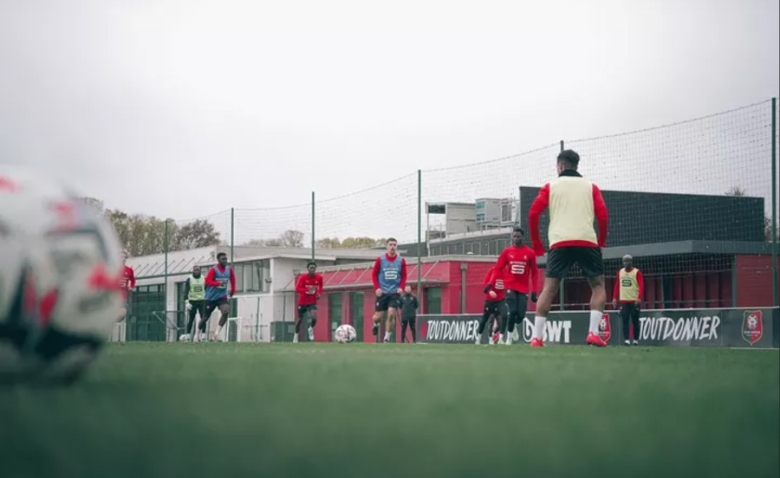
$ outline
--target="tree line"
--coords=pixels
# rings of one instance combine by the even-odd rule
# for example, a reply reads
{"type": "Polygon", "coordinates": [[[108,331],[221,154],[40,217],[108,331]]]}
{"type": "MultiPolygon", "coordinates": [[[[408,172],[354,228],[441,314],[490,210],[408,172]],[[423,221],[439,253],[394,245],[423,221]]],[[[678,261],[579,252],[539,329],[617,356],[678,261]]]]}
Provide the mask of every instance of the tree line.
{"type": "MultiPolygon", "coordinates": [[[[116,231],[123,246],[131,256],[139,256],[163,253],[166,249],[170,252],[217,245],[229,245],[229,238],[223,238],[212,223],[205,219],[197,219],[185,224],[178,224],[172,219],[161,219],[154,216],[127,213],[118,209],[106,208],[102,200],[83,196],[82,201],[94,208],[110,222],[116,231]]],[[[311,244],[304,244],[304,233],[296,230],[286,230],[276,238],[250,240],[236,246],[273,247],[291,248],[309,246],[311,244]]],[[[315,247],[329,249],[345,249],[377,247],[385,245],[385,239],[378,239],[367,237],[348,237],[342,240],[335,237],[319,239],[315,247]]]]}

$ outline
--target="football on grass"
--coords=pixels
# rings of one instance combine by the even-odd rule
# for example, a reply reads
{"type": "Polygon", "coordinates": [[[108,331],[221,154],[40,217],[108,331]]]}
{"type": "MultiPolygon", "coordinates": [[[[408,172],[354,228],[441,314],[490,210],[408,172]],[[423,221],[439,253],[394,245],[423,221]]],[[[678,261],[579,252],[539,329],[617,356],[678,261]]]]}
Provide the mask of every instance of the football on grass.
{"type": "Polygon", "coordinates": [[[339,326],[336,330],[334,334],[334,340],[339,343],[346,343],[355,341],[357,334],[355,329],[352,325],[344,324],[339,326]]]}

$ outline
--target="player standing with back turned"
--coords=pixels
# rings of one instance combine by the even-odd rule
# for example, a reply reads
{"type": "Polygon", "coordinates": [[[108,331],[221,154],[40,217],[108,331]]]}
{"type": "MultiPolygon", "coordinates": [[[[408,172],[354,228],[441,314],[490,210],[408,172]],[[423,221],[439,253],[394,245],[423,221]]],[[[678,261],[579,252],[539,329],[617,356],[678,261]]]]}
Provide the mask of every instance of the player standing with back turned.
{"type": "Polygon", "coordinates": [[[512,234],[512,245],[504,249],[498,258],[495,268],[500,271],[504,269],[504,285],[506,289],[506,302],[509,313],[509,321],[502,321],[501,332],[502,336],[501,343],[508,345],[512,344],[516,324],[521,324],[526,314],[529,291],[533,302],[537,302],[537,261],[533,250],[523,243],[524,231],[519,227],[514,227],[512,234]]]}
{"type": "Polygon", "coordinates": [[[543,341],[546,319],[558,290],[561,279],[565,278],[573,264],[577,263],[592,289],[589,332],[586,340],[587,344],[602,347],[607,345],[599,334],[599,323],[603,316],[606,299],[602,250],[606,243],[608,224],[608,211],[600,190],[595,184],[585,179],[577,170],[580,157],[574,150],[564,150],[557,157],[558,177],[542,187],[529,212],[529,224],[534,252],[540,257],[546,253],[538,231],[541,213],[549,207],[550,220],[548,229],[549,249],[546,265],[544,286],[537,305],[533,338],[530,345],[534,347],[544,346],[543,341]],[[594,220],[598,220],[598,235],[593,229],[594,220]]]}
{"type": "Polygon", "coordinates": [[[397,254],[397,241],[393,238],[388,238],[386,245],[387,252],[376,259],[373,269],[372,278],[377,298],[375,312],[373,319],[374,324],[372,330],[374,336],[378,335],[380,323],[385,312],[387,312],[386,330],[384,342],[389,343],[395,324],[395,318],[399,305],[399,299],[406,285],[407,275],[406,261],[397,254]]]}

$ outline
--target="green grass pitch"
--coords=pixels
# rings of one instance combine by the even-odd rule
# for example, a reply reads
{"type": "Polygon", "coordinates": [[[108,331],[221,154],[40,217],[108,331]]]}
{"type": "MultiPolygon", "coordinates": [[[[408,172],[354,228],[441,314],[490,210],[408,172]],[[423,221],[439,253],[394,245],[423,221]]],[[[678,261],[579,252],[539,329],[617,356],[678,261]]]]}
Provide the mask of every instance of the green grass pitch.
{"type": "Polygon", "coordinates": [[[110,344],[83,381],[67,389],[0,388],[0,476],[8,478],[45,477],[113,478],[234,477],[498,477],[777,477],[780,473],[780,364],[777,350],[736,350],[695,348],[553,347],[538,350],[523,346],[391,345],[367,344],[129,344],[110,344]]]}

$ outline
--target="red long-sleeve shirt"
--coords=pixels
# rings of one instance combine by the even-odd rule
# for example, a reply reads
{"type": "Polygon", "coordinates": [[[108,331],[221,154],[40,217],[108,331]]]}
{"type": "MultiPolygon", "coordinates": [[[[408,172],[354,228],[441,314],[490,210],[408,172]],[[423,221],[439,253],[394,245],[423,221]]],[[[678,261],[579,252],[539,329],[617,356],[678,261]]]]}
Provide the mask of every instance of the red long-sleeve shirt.
{"type": "Polygon", "coordinates": [[[529,294],[531,291],[536,292],[537,284],[537,261],[533,250],[526,245],[519,246],[511,245],[503,250],[498,259],[495,268],[503,272],[504,285],[506,289],[525,294],[529,294]]]}
{"type": "Polygon", "coordinates": [[[489,270],[484,279],[483,284],[483,288],[490,286],[489,287],[488,293],[485,293],[485,299],[489,301],[499,301],[505,299],[505,292],[504,275],[503,270],[494,266],[489,270]],[[489,292],[492,291],[496,293],[496,298],[490,297],[489,292]]]}
{"type": "Polygon", "coordinates": [[[532,245],[536,255],[544,255],[544,249],[539,230],[540,216],[549,206],[550,220],[548,235],[550,249],[561,247],[605,247],[608,228],[608,211],[599,187],[585,179],[575,170],[565,170],[555,179],[541,188],[529,211],[529,226],[532,245]],[[594,218],[598,224],[598,235],[593,228],[594,218]]]}
{"type": "Polygon", "coordinates": [[[324,286],[323,277],[321,274],[316,274],[312,276],[308,273],[301,274],[296,283],[295,290],[298,295],[298,305],[312,305],[317,303],[317,299],[322,295],[324,286]]]}
{"type": "Polygon", "coordinates": [[[129,291],[134,289],[136,285],[136,279],[134,275],[134,270],[129,266],[125,265],[120,280],[120,287],[122,291],[124,299],[126,299],[129,291]]]}
{"type": "MultiPolygon", "coordinates": [[[[632,300],[620,300],[620,276],[621,268],[616,275],[616,279],[613,291],[613,300],[616,300],[620,303],[632,303],[636,301],[632,300]]],[[[644,281],[643,276],[640,270],[636,269],[636,278],[638,289],[637,297],[640,302],[643,298],[644,286],[644,281]]],[[[626,269],[628,273],[636,268],[626,269]]]]}
{"type": "MultiPolygon", "coordinates": [[[[400,260],[400,277],[393,279],[385,279],[385,281],[392,282],[397,282],[399,289],[404,289],[407,281],[407,272],[406,261],[398,255],[392,256],[385,254],[384,256],[386,260],[393,263],[397,260],[400,260]]],[[[376,259],[373,267],[372,276],[372,281],[375,289],[378,289],[382,288],[380,282],[380,275],[382,268],[382,255],[376,259]]],[[[395,293],[395,290],[392,291],[382,290],[387,293],[395,293]]]]}
{"type": "Polygon", "coordinates": [[[222,285],[219,281],[215,279],[215,268],[219,268],[220,272],[224,272],[225,268],[229,268],[230,295],[232,296],[235,295],[236,285],[236,280],[234,270],[232,267],[227,266],[224,268],[218,264],[212,268],[210,268],[205,278],[205,285],[211,287],[219,287],[222,285]]]}

